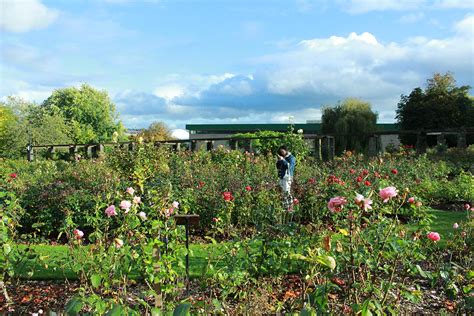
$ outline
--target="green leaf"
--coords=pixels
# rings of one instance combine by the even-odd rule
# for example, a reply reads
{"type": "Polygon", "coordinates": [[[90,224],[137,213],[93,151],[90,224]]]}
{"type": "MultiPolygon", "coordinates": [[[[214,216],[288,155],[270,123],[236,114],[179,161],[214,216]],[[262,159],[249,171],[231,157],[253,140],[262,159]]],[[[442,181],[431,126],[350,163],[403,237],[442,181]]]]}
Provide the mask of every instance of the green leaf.
{"type": "Polygon", "coordinates": [[[188,303],[184,303],[177,306],[173,313],[173,316],[185,316],[190,315],[189,309],[190,311],[191,305],[188,303]]]}
{"type": "Polygon", "coordinates": [[[94,288],[98,288],[100,286],[102,278],[99,274],[93,274],[91,277],[91,281],[92,285],[94,288]]]}
{"type": "Polygon", "coordinates": [[[83,302],[78,298],[77,297],[73,298],[66,304],[65,309],[65,313],[68,315],[78,315],[83,306],[83,302]]]}
{"type": "Polygon", "coordinates": [[[336,263],[335,259],[331,256],[327,256],[321,255],[323,256],[318,256],[317,261],[321,264],[325,266],[331,268],[329,269],[334,270],[336,267],[336,263]]]}
{"type": "Polygon", "coordinates": [[[345,236],[348,236],[349,234],[349,232],[345,229],[339,229],[339,232],[345,236]]]}
{"type": "Polygon", "coordinates": [[[301,310],[300,315],[301,316],[309,316],[316,315],[316,313],[306,306],[301,310]]]}
{"type": "Polygon", "coordinates": [[[11,251],[11,247],[10,244],[6,243],[3,246],[4,255],[8,255],[11,251]]]}
{"type": "Polygon", "coordinates": [[[422,276],[424,278],[428,278],[428,276],[426,272],[418,265],[416,265],[416,267],[421,277],[422,276]]]}
{"type": "Polygon", "coordinates": [[[109,316],[120,316],[124,314],[124,310],[122,306],[120,305],[113,305],[115,306],[104,315],[109,316]]]}

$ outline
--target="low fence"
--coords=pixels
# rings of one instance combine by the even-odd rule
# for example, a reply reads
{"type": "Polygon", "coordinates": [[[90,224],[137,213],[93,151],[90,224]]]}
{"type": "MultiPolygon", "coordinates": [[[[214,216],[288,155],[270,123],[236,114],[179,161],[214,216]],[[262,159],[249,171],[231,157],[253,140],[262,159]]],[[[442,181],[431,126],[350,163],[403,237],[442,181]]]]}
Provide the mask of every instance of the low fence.
{"type": "MultiPolygon", "coordinates": [[[[217,143],[235,151],[239,149],[253,153],[252,140],[261,139],[281,139],[281,137],[223,137],[221,138],[195,139],[183,140],[170,140],[147,142],[143,143],[152,143],[155,147],[166,146],[175,151],[188,150],[194,151],[203,149],[210,151],[217,148],[217,143]],[[243,143],[243,147],[238,145],[243,143]]],[[[140,143],[136,141],[129,141],[127,142],[118,142],[83,144],[61,144],[39,145],[27,145],[27,159],[32,162],[35,158],[35,155],[38,150],[45,149],[48,156],[52,156],[58,150],[62,150],[66,149],[71,156],[75,156],[82,149],[85,153],[87,158],[94,158],[98,157],[104,152],[106,147],[122,148],[134,151],[140,143]]],[[[332,160],[335,155],[335,140],[333,136],[316,136],[303,136],[304,140],[311,146],[313,155],[321,160],[332,160]]]]}
{"type": "MultiPolygon", "coordinates": [[[[368,134],[352,134],[308,135],[303,137],[310,147],[313,155],[318,159],[326,161],[334,159],[335,153],[335,139],[338,137],[361,137],[368,138],[368,146],[367,155],[374,156],[383,151],[381,139],[385,135],[399,136],[405,134],[416,135],[416,149],[418,153],[426,152],[428,145],[427,138],[436,136],[436,144],[441,145],[446,144],[446,136],[453,135],[457,138],[457,147],[461,148],[466,147],[466,141],[467,135],[474,135],[474,128],[463,128],[461,129],[425,130],[397,131],[391,131],[379,132],[368,134]]],[[[231,137],[193,139],[183,140],[167,140],[150,142],[157,146],[166,146],[176,151],[183,150],[189,150],[193,151],[205,149],[209,151],[215,149],[219,144],[234,150],[240,149],[253,153],[252,140],[261,139],[281,139],[281,137],[231,137]]],[[[136,141],[130,141],[126,142],[118,142],[83,144],[61,144],[39,145],[27,145],[27,159],[32,162],[35,158],[35,153],[40,149],[46,150],[47,156],[52,156],[58,150],[62,150],[66,149],[70,155],[74,157],[80,150],[84,151],[87,158],[96,158],[104,151],[106,147],[125,148],[132,151],[136,149],[139,143],[136,141]]]]}

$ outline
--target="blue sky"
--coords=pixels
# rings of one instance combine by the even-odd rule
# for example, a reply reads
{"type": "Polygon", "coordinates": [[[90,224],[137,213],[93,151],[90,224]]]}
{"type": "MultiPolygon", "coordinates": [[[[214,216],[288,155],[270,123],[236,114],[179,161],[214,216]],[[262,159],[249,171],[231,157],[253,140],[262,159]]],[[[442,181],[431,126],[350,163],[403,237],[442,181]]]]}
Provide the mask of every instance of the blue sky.
{"type": "Polygon", "coordinates": [[[235,1],[95,0],[0,0],[1,7],[0,70],[0,99],[12,94],[39,103],[55,89],[86,82],[100,89],[106,89],[117,106],[121,119],[127,127],[145,127],[154,121],[164,121],[173,128],[183,128],[186,123],[244,123],[287,122],[290,115],[298,122],[319,119],[322,106],[335,104],[347,97],[358,97],[370,102],[379,115],[379,122],[391,122],[401,94],[408,94],[414,87],[421,86],[435,72],[452,71],[460,84],[474,85],[474,1],[448,0],[337,0],[235,1]]]}

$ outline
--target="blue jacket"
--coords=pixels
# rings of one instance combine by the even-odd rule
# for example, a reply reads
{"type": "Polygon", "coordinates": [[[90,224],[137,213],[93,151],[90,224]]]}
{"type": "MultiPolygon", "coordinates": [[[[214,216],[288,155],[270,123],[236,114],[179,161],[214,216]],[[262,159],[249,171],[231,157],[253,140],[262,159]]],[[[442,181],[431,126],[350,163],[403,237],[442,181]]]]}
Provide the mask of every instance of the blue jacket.
{"type": "Polygon", "coordinates": [[[296,159],[290,152],[285,158],[281,160],[279,159],[276,164],[278,171],[278,175],[280,179],[283,179],[287,172],[289,173],[290,177],[293,177],[296,163],[296,159]]]}

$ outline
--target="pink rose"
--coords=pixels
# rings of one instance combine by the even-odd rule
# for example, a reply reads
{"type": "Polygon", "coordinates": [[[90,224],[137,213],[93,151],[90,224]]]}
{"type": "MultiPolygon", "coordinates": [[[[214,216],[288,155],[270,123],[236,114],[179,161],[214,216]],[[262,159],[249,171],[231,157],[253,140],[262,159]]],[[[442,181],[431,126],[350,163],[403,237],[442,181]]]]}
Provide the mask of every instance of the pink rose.
{"type": "Polygon", "coordinates": [[[121,209],[125,210],[125,214],[126,212],[127,214],[131,206],[132,205],[130,201],[126,200],[122,200],[124,201],[121,201],[120,206],[121,209]]]}
{"type": "Polygon", "coordinates": [[[145,212],[141,211],[141,213],[140,211],[138,215],[142,220],[146,220],[147,218],[147,216],[145,212]]]}
{"type": "Polygon", "coordinates": [[[129,195],[133,196],[135,191],[132,187],[128,187],[126,190],[126,193],[131,194],[129,195]]]}
{"type": "Polygon", "coordinates": [[[459,228],[459,224],[458,223],[454,223],[453,226],[454,229],[458,229],[459,228]]]}
{"type": "Polygon", "coordinates": [[[116,210],[114,205],[110,205],[110,206],[106,208],[105,213],[108,217],[116,216],[117,214],[116,210]]]}
{"type": "Polygon", "coordinates": [[[299,204],[299,200],[296,198],[293,199],[293,204],[298,205],[299,204]]]}
{"type": "Polygon", "coordinates": [[[328,203],[328,207],[331,212],[340,212],[345,204],[347,204],[347,200],[343,197],[337,196],[338,197],[331,198],[329,202],[328,203]]]}
{"type": "Polygon", "coordinates": [[[372,206],[371,206],[373,202],[371,199],[367,198],[366,197],[363,201],[363,205],[364,211],[367,211],[368,209],[372,209],[372,206]]]}
{"type": "Polygon", "coordinates": [[[84,235],[84,234],[81,230],[77,229],[74,229],[73,233],[76,238],[77,239],[81,239],[84,235]]]}
{"type": "Polygon", "coordinates": [[[383,203],[385,203],[389,201],[392,198],[396,196],[398,191],[395,187],[391,186],[384,188],[379,191],[379,196],[383,199],[383,203]]]}
{"type": "Polygon", "coordinates": [[[358,193],[356,193],[356,195],[355,200],[358,205],[360,203],[364,200],[364,196],[358,193]]]}
{"type": "Polygon", "coordinates": [[[465,205],[464,203],[464,207],[466,210],[470,210],[471,206],[467,203],[465,205]]]}
{"type": "Polygon", "coordinates": [[[436,242],[440,240],[440,235],[436,232],[431,232],[427,234],[427,238],[431,239],[432,241],[436,242]]]}
{"type": "Polygon", "coordinates": [[[121,239],[116,238],[114,241],[115,246],[117,249],[121,248],[124,244],[123,240],[121,239]]]}
{"type": "Polygon", "coordinates": [[[409,203],[411,204],[415,203],[415,198],[414,197],[410,197],[408,200],[409,203]]]}
{"type": "Polygon", "coordinates": [[[133,199],[133,203],[136,204],[140,204],[141,202],[141,197],[137,196],[136,195],[133,199]]]}
{"type": "Polygon", "coordinates": [[[165,212],[165,216],[168,217],[172,215],[174,211],[174,210],[173,206],[172,208],[167,209],[163,212],[165,212]]]}
{"type": "Polygon", "coordinates": [[[172,207],[174,208],[178,208],[179,206],[179,202],[175,201],[172,203],[172,207]]]}

